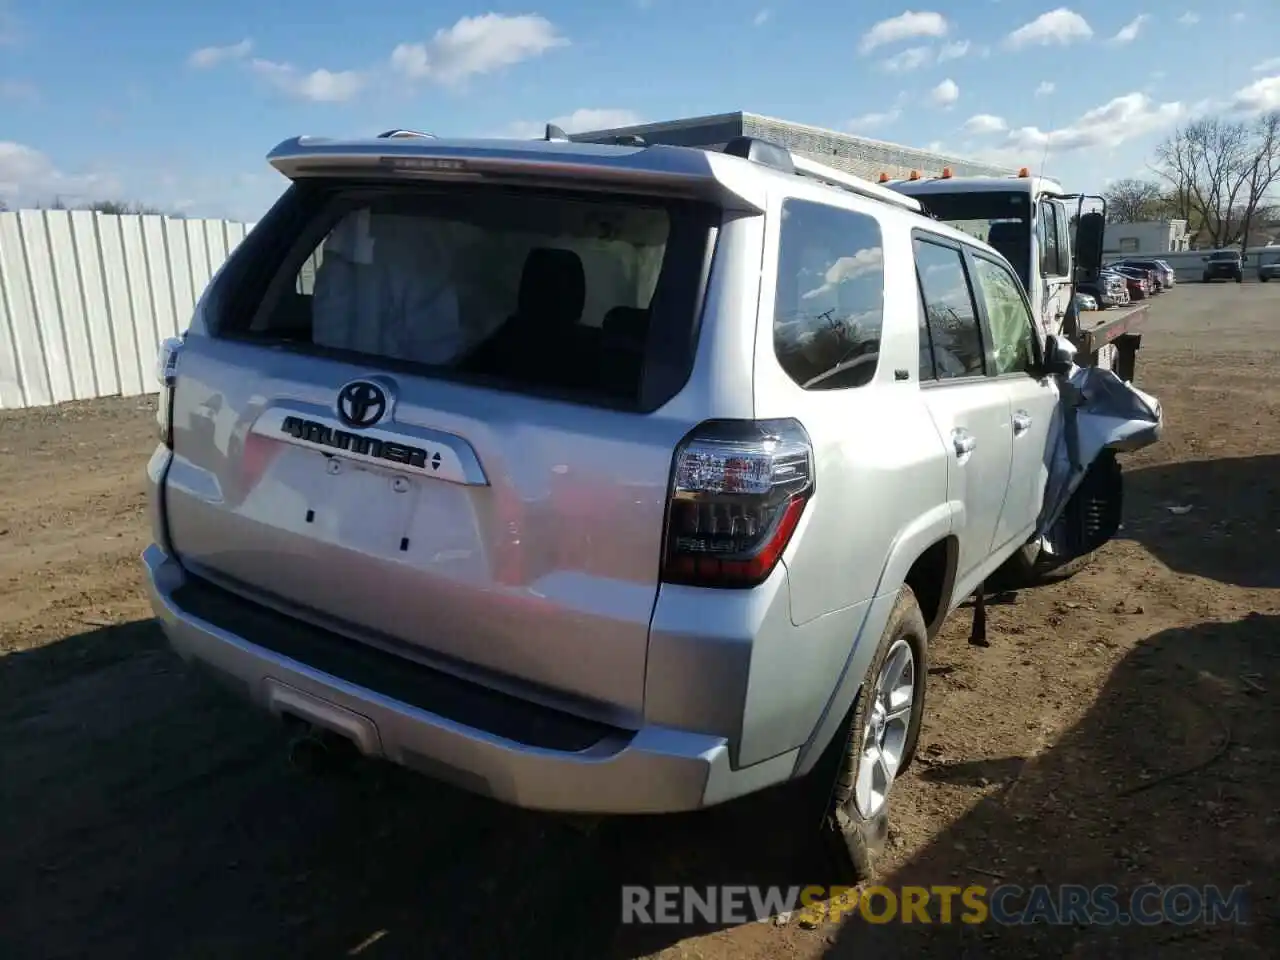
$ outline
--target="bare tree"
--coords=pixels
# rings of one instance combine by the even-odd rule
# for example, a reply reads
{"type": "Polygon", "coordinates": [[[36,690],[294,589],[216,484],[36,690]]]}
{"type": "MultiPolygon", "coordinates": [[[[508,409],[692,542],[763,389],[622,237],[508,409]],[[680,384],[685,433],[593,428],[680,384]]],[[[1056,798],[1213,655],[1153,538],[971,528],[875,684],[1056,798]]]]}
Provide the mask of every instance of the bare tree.
{"type": "Polygon", "coordinates": [[[1169,205],[1192,224],[1213,247],[1226,247],[1242,240],[1270,190],[1280,181],[1280,122],[1271,114],[1252,125],[1215,116],[1195,121],[1178,130],[1157,148],[1157,171],[1169,185],[1169,205]]]}
{"type": "Polygon", "coordinates": [[[1251,229],[1256,219],[1264,219],[1267,209],[1265,205],[1274,188],[1280,185],[1280,111],[1275,111],[1258,118],[1253,131],[1253,156],[1247,167],[1244,182],[1245,194],[1241,246],[1242,254],[1247,250],[1251,229]]]}
{"type": "Polygon", "coordinates": [[[1114,223],[1132,223],[1153,219],[1166,207],[1161,185],[1153,181],[1133,178],[1119,180],[1108,187],[1104,194],[1107,205],[1107,219],[1114,223]]]}

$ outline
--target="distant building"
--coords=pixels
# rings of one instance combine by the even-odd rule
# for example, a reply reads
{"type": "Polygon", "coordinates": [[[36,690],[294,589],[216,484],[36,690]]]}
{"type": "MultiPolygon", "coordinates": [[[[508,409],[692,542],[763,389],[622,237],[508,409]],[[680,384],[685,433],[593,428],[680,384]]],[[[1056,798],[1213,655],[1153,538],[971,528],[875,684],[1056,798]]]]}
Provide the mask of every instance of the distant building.
{"type": "Polygon", "coordinates": [[[873,180],[882,172],[894,178],[907,177],[913,169],[925,176],[936,176],[947,166],[955,176],[979,175],[998,176],[1013,174],[1016,170],[953,156],[847,134],[821,128],[743,112],[734,112],[573,134],[570,139],[587,142],[606,142],[617,136],[638,136],[651,143],[719,149],[735,137],[746,136],[771,141],[816,161],[873,180]]]}
{"type": "Polygon", "coordinates": [[[1190,238],[1187,232],[1187,221],[1179,219],[1170,220],[1127,223],[1110,223],[1105,226],[1103,249],[1105,254],[1138,255],[1153,255],[1184,251],[1190,249],[1190,238]]]}

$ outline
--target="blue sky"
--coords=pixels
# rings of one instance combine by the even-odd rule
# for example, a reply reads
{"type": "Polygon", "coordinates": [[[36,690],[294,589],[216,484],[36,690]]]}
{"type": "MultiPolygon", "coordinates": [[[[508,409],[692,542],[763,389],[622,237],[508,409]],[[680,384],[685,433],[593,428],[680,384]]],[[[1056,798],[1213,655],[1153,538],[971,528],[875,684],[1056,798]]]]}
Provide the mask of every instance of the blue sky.
{"type": "Polygon", "coordinates": [[[0,194],[12,207],[57,195],[139,200],[190,214],[256,219],[284,185],[261,159],[274,144],[293,134],[366,135],[398,125],[449,135],[534,135],[548,119],[578,130],[740,109],[970,156],[1038,166],[1048,153],[1046,170],[1074,189],[1099,190],[1110,180],[1142,173],[1155,143],[1186,118],[1217,109],[1239,115],[1280,107],[1280,0],[1069,0],[915,0],[903,7],[846,0],[533,0],[513,6],[492,3],[304,0],[184,2],[154,0],[0,0],[0,194]]]}

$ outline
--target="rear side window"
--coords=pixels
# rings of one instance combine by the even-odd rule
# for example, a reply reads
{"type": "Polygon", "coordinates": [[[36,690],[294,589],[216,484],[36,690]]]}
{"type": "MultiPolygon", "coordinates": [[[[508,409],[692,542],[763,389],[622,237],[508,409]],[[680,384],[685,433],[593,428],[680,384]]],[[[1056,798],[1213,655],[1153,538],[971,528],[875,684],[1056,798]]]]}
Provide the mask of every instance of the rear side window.
{"type": "Polygon", "coordinates": [[[914,244],[917,272],[929,338],[921,341],[921,379],[946,379],[985,375],[984,348],[977,313],[962,254],[957,248],[916,238],[914,244]]]}
{"type": "Polygon", "coordinates": [[[461,188],[439,193],[329,188],[325,196],[293,201],[314,207],[298,216],[275,218],[290,225],[277,240],[294,248],[248,312],[253,318],[248,330],[232,331],[341,357],[375,358],[390,367],[407,366],[420,374],[479,379],[506,388],[578,394],[656,407],[686,380],[692,356],[694,325],[713,213],[705,208],[659,201],[461,188]],[[644,394],[646,370],[657,367],[648,396],[644,394]]]}
{"type": "Polygon", "coordinates": [[[789,199],[783,203],[773,327],[775,353],[782,368],[793,381],[808,391],[853,388],[869,383],[876,373],[883,318],[883,292],[884,284],[882,238],[879,223],[870,216],[809,201],[789,199]]]}

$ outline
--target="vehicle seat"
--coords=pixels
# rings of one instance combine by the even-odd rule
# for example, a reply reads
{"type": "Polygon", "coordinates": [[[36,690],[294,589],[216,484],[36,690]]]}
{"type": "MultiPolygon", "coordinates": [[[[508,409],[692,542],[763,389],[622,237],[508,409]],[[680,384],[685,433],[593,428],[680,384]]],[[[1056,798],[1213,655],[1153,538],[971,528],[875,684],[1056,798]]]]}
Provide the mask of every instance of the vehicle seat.
{"type": "Polygon", "coordinates": [[[602,338],[600,356],[601,386],[610,392],[629,396],[639,383],[644,364],[650,318],[649,309],[620,306],[609,309],[602,322],[602,338]]]}
{"type": "Polygon", "coordinates": [[[987,242],[1009,261],[1025,288],[1029,288],[1030,274],[1029,249],[1026,240],[1026,226],[1018,223],[995,223],[990,226],[987,242]]]}
{"type": "Polygon", "coordinates": [[[527,256],[523,267],[515,312],[490,340],[474,353],[466,366],[476,371],[547,385],[584,386],[595,378],[598,361],[592,354],[592,341],[600,339],[600,331],[587,331],[579,325],[585,302],[585,275],[581,259],[574,251],[555,248],[534,248],[527,256]]]}

